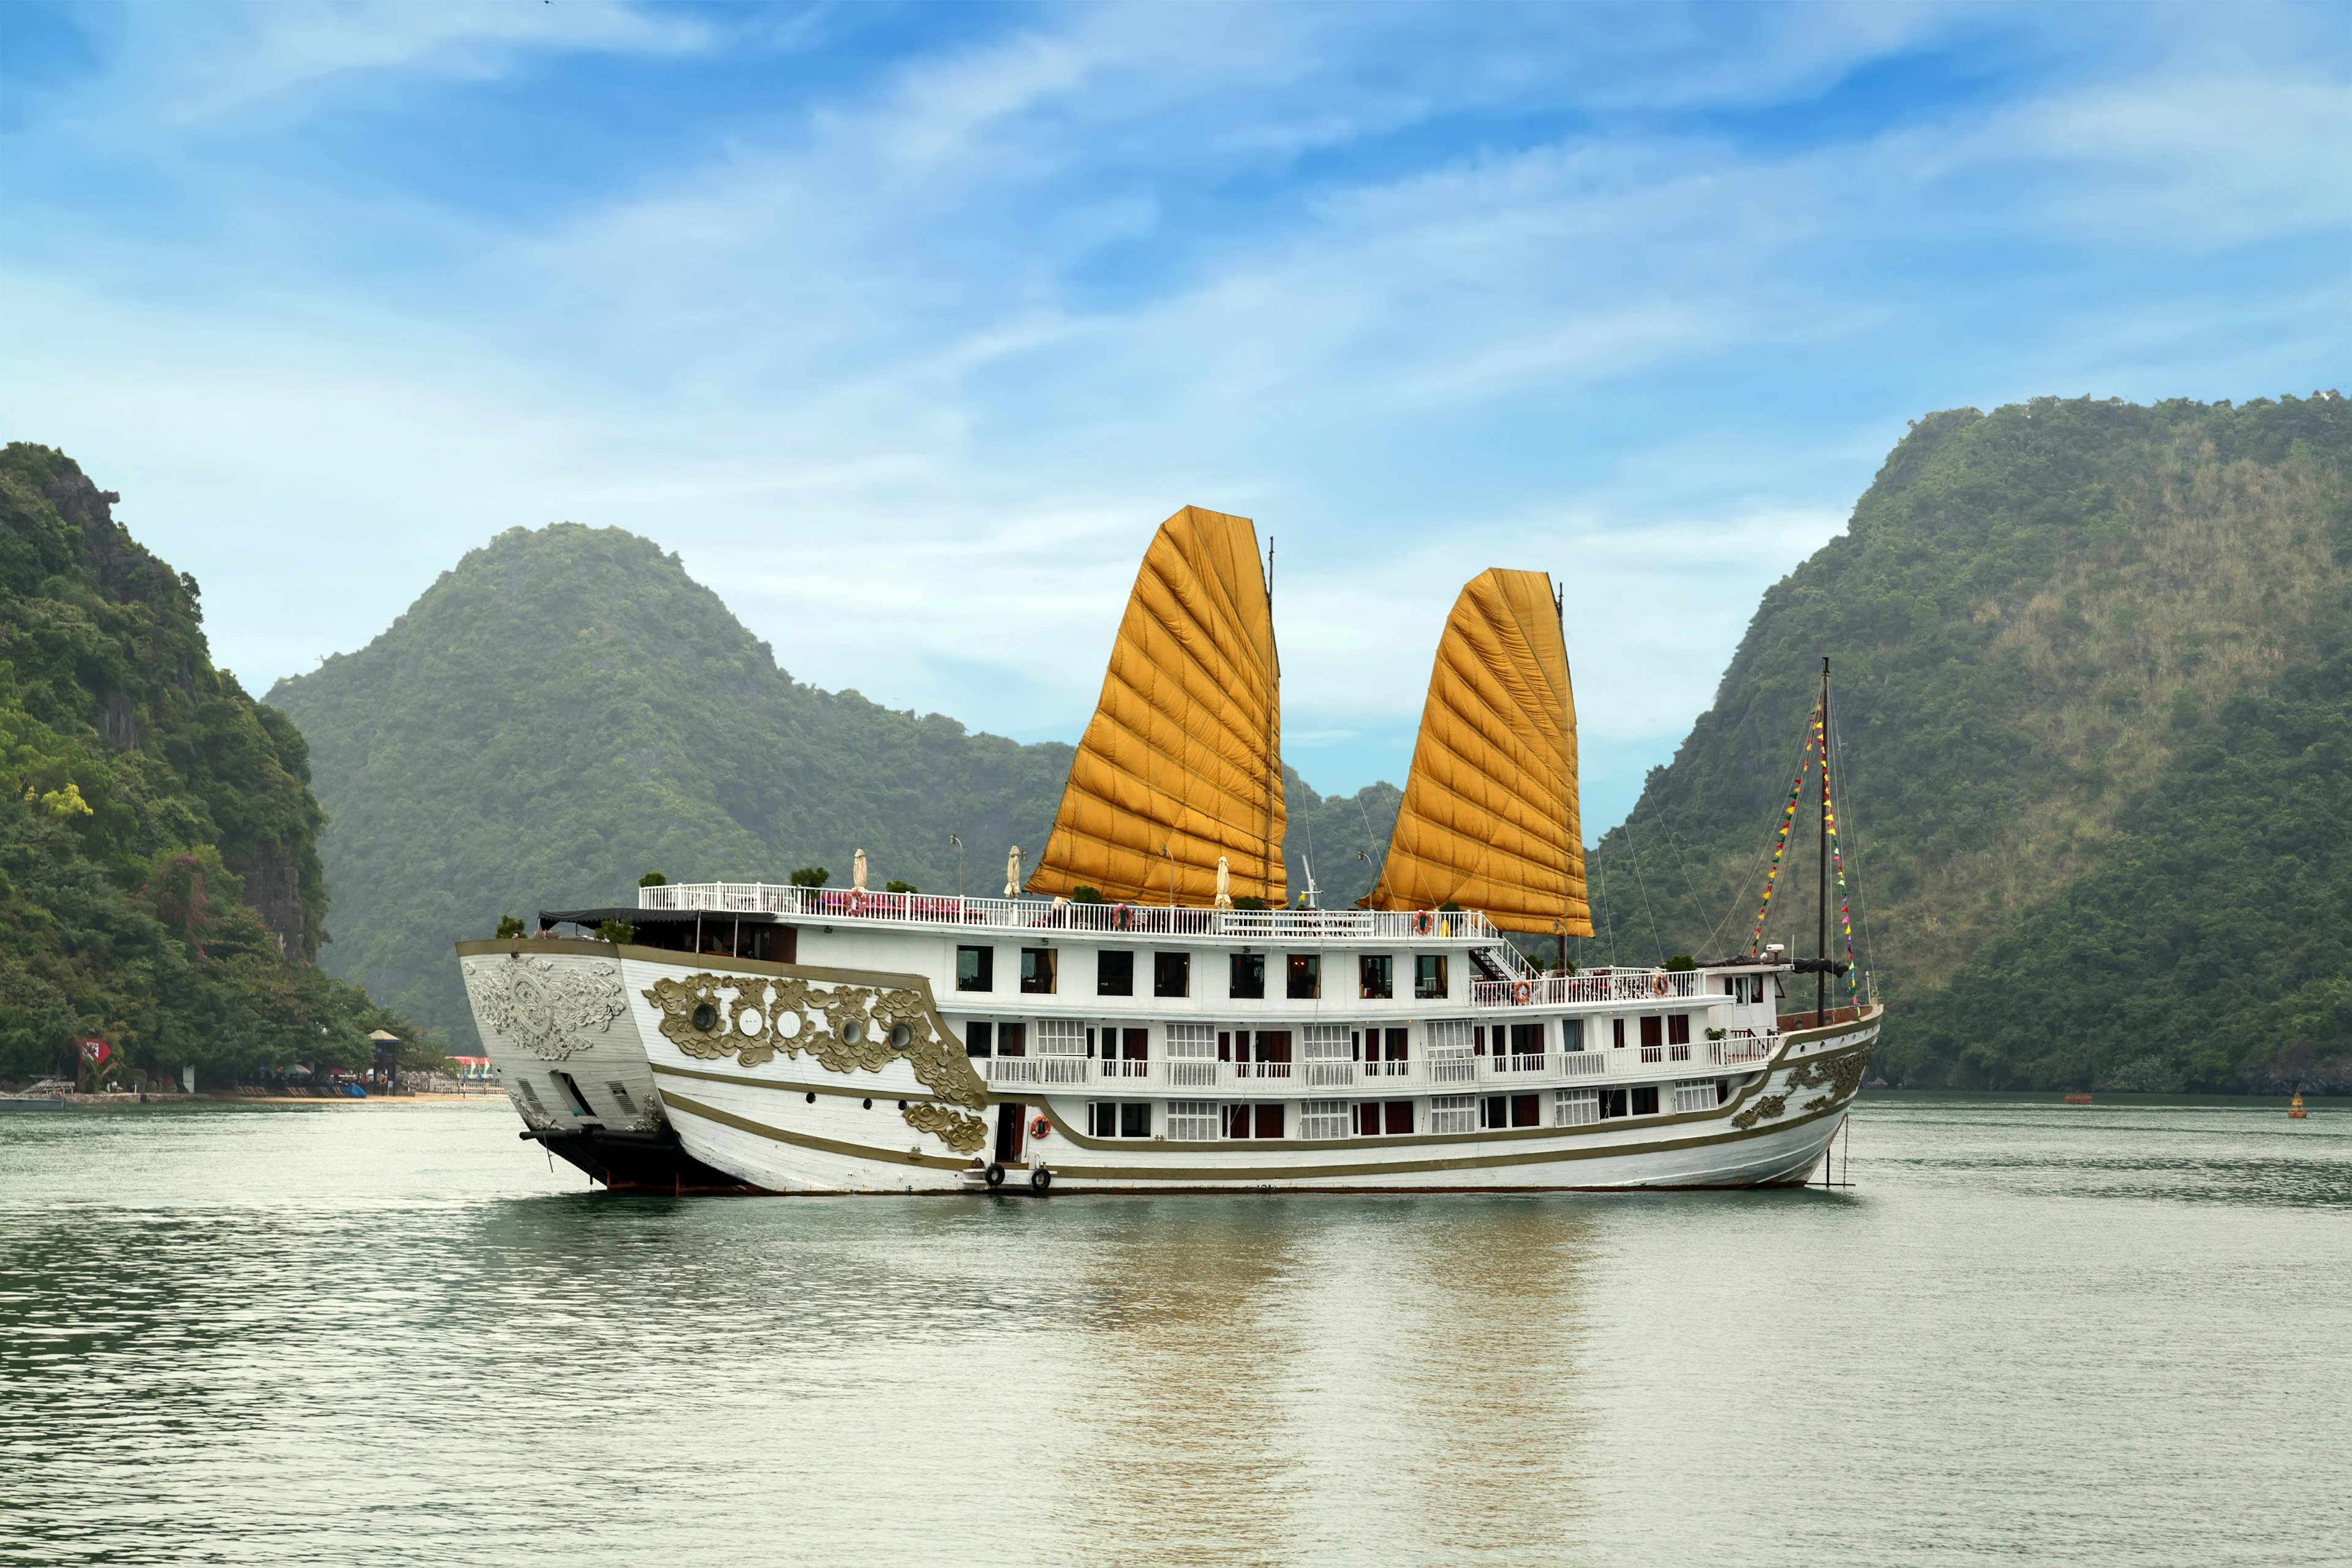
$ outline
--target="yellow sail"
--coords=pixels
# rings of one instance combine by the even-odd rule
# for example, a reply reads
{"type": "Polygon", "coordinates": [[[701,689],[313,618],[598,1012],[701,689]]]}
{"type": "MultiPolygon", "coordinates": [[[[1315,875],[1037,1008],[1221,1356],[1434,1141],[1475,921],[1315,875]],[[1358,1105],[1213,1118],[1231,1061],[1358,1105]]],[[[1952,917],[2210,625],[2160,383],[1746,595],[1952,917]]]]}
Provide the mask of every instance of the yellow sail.
{"type": "Polygon", "coordinates": [[[1469,582],[1457,598],[1437,650],[1411,772],[1381,876],[1366,904],[1376,909],[1430,909],[1449,902],[1481,910],[1505,930],[1591,936],[1580,833],[1574,708],[1563,635],[1549,577],[1543,573],[1494,569],[1469,582]]]}
{"type": "Polygon", "coordinates": [[[1147,550],[1113,648],[1096,713],[1080,742],[1047,846],[1026,886],[1032,892],[1066,894],[1090,886],[1112,900],[1202,905],[1214,898],[1218,859],[1229,861],[1231,894],[1282,903],[1286,890],[1281,850],[1286,823],[1279,752],[1279,676],[1269,596],[1251,520],[1187,506],[1162,524],[1147,550]]]}

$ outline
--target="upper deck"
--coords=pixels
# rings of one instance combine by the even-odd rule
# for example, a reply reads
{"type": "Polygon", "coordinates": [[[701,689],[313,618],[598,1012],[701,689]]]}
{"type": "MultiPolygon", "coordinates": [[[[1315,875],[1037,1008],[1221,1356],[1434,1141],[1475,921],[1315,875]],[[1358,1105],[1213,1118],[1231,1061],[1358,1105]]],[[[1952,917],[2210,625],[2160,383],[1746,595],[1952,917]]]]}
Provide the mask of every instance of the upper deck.
{"type": "Polygon", "coordinates": [[[1482,912],[1460,910],[1400,911],[1303,909],[1226,909],[1120,903],[1081,903],[1029,899],[979,898],[751,883],[695,883],[641,888],[637,906],[646,910],[766,915],[826,922],[859,921],[933,931],[992,931],[1120,938],[1181,937],[1189,942],[1241,947],[1269,944],[1380,947],[1395,945],[1485,947],[1504,945],[1502,933],[1482,912]]]}

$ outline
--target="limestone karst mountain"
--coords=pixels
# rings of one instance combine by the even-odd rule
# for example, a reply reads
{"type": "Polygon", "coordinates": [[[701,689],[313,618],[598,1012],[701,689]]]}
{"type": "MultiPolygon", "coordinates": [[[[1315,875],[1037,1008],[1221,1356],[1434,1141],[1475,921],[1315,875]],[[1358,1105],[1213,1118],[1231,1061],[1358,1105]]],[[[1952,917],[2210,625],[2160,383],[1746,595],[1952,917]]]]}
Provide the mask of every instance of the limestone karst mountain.
{"type": "MultiPolygon", "coordinates": [[[[1845,770],[1841,802],[1866,961],[1895,1007],[1881,1052],[1882,1070],[1912,1084],[2219,1090],[2352,1080],[2352,866],[2339,827],[2352,804],[2352,402],[2325,394],[2243,405],[2054,400],[1919,420],[1855,508],[1849,530],[1767,593],[1708,711],[1592,858],[1598,959],[1744,949],[1825,652],[1834,660],[1845,770]]],[[[1812,950],[1814,871],[1811,828],[1801,834],[1769,936],[1812,950]]]]}

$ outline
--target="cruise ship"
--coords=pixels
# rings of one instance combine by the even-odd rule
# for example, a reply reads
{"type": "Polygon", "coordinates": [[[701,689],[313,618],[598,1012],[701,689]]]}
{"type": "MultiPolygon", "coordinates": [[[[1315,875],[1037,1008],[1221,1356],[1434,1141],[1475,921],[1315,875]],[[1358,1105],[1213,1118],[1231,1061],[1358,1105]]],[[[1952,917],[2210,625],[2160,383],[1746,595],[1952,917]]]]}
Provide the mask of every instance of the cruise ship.
{"type": "Polygon", "coordinates": [[[1884,1009],[1853,988],[1843,1006],[1791,1006],[1791,976],[1848,972],[1825,952],[1801,963],[1761,940],[1728,962],[1542,972],[1510,937],[1589,937],[1563,599],[1543,573],[1490,570],[1465,584],[1441,635],[1407,787],[1375,887],[1356,907],[1325,910],[1291,898],[1284,862],[1277,658],[1267,584],[1250,520],[1186,507],[1150,543],[1049,838],[1033,872],[1010,865],[1003,897],[977,898],[739,881],[644,887],[632,904],[541,911],[537,934],[457,944],[474,1016],[530,1137],[615,1191],[876,1194],[1528,1190],[1802,1184],[1820,1168],[1863,1078],[1884,1009]]]}

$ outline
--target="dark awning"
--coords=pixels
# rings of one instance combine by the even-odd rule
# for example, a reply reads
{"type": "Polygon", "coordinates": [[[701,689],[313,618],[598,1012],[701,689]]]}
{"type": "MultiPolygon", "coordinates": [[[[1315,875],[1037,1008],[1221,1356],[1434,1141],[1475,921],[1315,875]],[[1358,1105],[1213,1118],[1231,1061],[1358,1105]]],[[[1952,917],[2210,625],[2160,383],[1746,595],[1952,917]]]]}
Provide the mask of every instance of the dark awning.
{"type": "Polygon", "coordinates": [[[773,923],[776,917],[767,912],[741,912],[723,910],[646,910],[631,906],[612,906],[567,910],[540,910],[539,928],[545,931],[559,923],[572,923],[591,927],[608,921],[625,921],[635,926],[665,924],[691,924],[699,920],[709,923],[735,921],[773,923]]]}

